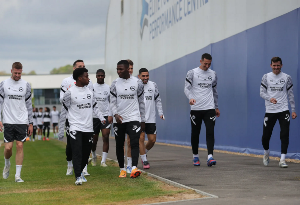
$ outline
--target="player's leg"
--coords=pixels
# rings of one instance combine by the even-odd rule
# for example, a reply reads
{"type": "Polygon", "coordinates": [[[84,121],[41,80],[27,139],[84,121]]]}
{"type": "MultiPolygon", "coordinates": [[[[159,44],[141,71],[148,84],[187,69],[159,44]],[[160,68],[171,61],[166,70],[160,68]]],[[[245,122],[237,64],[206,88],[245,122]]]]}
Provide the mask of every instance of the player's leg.
{"type": "Polygon", "coordinates": [[[43,126],[43,131],[42,129],[43,133],[43,141],[47,140],[46,139],[45,135],[46,136],[45,132],[46,130],[46,125],[44,121],[43,126]]]}
{"type": "Polygon", "coordinates": [[[33,135],[32,141],[35,141],[35,137],[37,129],[37,126],[33,126],[33,132],[32,137],[33,135]]]}
{"type": "Polygon", "coordinates": [[[132,171],[130,177],[133,178],[138,177],[141,173],[137,168],[138,161],[139,155],[139,140],[141,131],[141,127],[140,122],[136,121],[131,121],[133,122],[128,122],[126,125],[126,132],[130,137],[131,154],[132,158],[132,171]]]}
{"type": "Polygon", "coordinates": [[[8,178],[10,169],[10,159],[12,155],[13,139],[13,134],[14,134],[12,129],[12,125],[8,124],[4,124],[4,143],[5,141],[4,153],[5,165],[3,171],[3,178],[6,179],[8,178]]]}
{"type": "Polygon", "coordinates": [[[286,112],[279,113],[280,134],[281,144],[281,158],[279,164],[279,166],[283,168],[287,168],[288,166],[285,161],[285,158],[286,156],[289,143],[289,136],[290,118],[290,112],[288,111],[284,111],[286,112]]]}
{"type": "Polygon", "coordinates": [[[130,137],[128,133],[127,135],[127,165],[126,169],[127,173],[128,173],[130,174],[132,170],[132,161],[131,150],[130,141],[130,137]]]}
{"type": "Polygon", "coordinates": [[[46,126],[47,132],[47,141],[49,141],[50,127],[50,122],[47,122],[46,126]]]}
{"type": "Polygon", "coordinates": [[[56,133],[55,126],[56,128],[56,123],[52,123],[53,131],[53,135],[55,139],[56,137],[56,133]]]}
{"type": "Polygon", "coordinates": [[[56,132],[56,137],[58,137],[58,129],[59,131],[58,123],[56,123],[56,128],[55,126],[56,132]]]}
{"type": "Polygon", "coordinates": [[[215,109],[206,110],[203,118],[206,128],[206,141],[208,154],[207,163],[208,166],[216,165],[216,162],[213,157],[213,153],[215,140],[214,135],[214,129],[215,125],[216,115],[215,109]]]}
{"type": "MultiPolygon", "coordinates": [[[[141,132],[139,140],[139,147],[140,155],[142,163],[144,169],[149,169],[150,167],[149,162],[148,164],[145,148],[145,132],[141,132]]],[[[146,125],[147,127],[147,124],[146,125]]]]}
{"type": "Polygon", "coordinates": [[[23,144],[24,143],[26,139],[27,131],[28,126],[25,124],[17,124],[19,125],[14,125],[15,138],[16,142],[16,168],[15,181],[18,182],[24,182],[21,178],[21,172],[23,160],[24,159],[23,144]]]}
{"type": "Polygon", "coordinates": [[[191,126],[191,143],[193,155],[193,162],[194,166],[200,166],[200,162],[198,153],[199,141],[200,130],[201,130],[202,119],[201,112],[203,111],[197,111],[191,110],[190,114],[191,126]]]}
{"type": "Polygon", "coordinates": [[[264,149],[263,164],[266,166],[268,166],[269,162],[269,155],[270,151],[269,148],[269,144],[273,129],[275,124],[277,120],[278,114],[276,113],[265,113],[263,127],[262,144],[264,149]]]}
{"type": "Polygon", "coordinates": [[[81,176],[82,170],[82,153],[82,141],[83,139],[82,132],[78,131],[69,131],[70,137],[70,142],[72,149],[72,155],[73,165],[75,176],[76,179],[75,184],[78,185],[82,184],[82,180],[81,176]]]}
{"type": "Polygon", "coordinates": [[[93,139],[93,133],[91,132],[84,132],[86,133],[81,133],[83,134],[82,143],[82,157],[81,168],[82,172],[81,177],[83,182],[87,182],[87,181],[84,175],[83,171],[85,167],[88,163],[89,156],[91,152],[91,150],[93,139]]]}
{"type": "Polygon", "coordinates": [[[120,173],[119,177],[126,177],[126,170],[124,166],[124,145],[126,129],[126,125],[127,123],[120,124],[114,123],[113,125],[115,137],[116,145],[116,152],[118,163],[119,163],[120,173]]]}
{"type": "Polygon", "coordinates": [[[66,175],[71,175],[73,174],[73,170],[72,155],[72,149],[70,136],[69,129],[69,123],[67,119],[65,124],[66,134],[67,141],[66,148],[66,153],[67,167],[67,171],[66,175]]]}
{"type": "MultiPolygon", "coordinates": [[[[109,146],[109,140],[110,128],[110,124],[104,127],[106,128],[102,129],[101,128],[102,135],[103,145],[103,149],[102,156],[101,165],[102,167],[106,167],[107,166],[105,162],[106,162],[107,154],[108,156],[109,146]]],[[[108,123],[108,120],[107,121],[108,123]]]]}
{"type": "Polygon", "coordinates": [[[93,118],[93,131],[94,129],[93,142],[91,151],[92,153],[92,160],[91,162],[92,166],[96,166],[97,159],[96,150],[97,146],[98,138],[100,131],[101,123],[100,119],[96,118],[93,118]]]}

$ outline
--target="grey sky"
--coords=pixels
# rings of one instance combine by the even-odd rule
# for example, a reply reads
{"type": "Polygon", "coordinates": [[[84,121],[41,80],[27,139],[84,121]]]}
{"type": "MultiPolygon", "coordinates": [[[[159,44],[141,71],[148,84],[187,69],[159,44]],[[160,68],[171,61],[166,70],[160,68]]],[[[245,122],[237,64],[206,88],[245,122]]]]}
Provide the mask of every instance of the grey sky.
{"type": "Polygon", "coordinates": [[[97,64],[104,63],[105,37],[106,18],[109,4],[109,0],[0,0],[0,60],[1,66],[0,71],[10,72],[11,66],[13,62],[18,61],[22,63],[24,72],[28,72],[33,69],[38,73],[43,74],[48,73],[55,67],[59,67],[68,64],[72,64],[75,60],[80,59],[84,60],[86,64],[97,64]]]}

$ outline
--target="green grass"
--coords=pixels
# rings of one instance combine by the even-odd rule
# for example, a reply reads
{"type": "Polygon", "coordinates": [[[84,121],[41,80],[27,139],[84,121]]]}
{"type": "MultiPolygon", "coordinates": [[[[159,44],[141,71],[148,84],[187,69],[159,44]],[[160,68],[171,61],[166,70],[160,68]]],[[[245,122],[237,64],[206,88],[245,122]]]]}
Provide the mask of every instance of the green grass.
{"type": "MultiPolygon", "coordinates": [[[[88,170],[91,175],[87,177],[88,182],[79,187],[74,184],[75,180],[75,176],[65,176],[67,165],[65,158],[65,143],[55,140],[52,137],[50,141],[45,141],[25,142],[24,147],[24,159],[21,176],[25,183],[14,183],[15,167],[15,146],[14,144],[13,155],[11,159],[11,166],[9,179],[4,180],[1,176],[0,181],[0,203],[3,204],[109,204],[121,202],[125,202],[132,205],[131,200],[143,199],[157,197],[165,195],[172,195],[183,191],[167,191],[162,189],[161,182],[151,180],[145,175],[132,180],[127,174],[127,178],[119,178],[119,169],[114,162],[108,162],[108,167],[104,168],[99,166],[93,167],[89,164],[88,170]]],[[[0,172],[4,166],[3,154],[4,144],[0,148],[0,172]]],[[[0,140],[4,138],[0,133],[0,140]]]]}

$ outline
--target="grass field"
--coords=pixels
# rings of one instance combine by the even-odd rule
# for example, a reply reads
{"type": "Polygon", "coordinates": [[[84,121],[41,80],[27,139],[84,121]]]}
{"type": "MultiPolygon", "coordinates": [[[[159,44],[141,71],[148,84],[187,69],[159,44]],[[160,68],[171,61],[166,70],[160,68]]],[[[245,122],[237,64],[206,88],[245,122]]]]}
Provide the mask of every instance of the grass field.
{"type": "MultiPolygon", "coordinates": [[[[119,169],[114,162],[108,162],[108,167],[104,168],[99,166],[93,167],[89,165],[88,170],[91,175],[87,177],[88,182],[80,186],[75,186],[75,176],[66,176],[65,143],[59,141],[52,138],[50,141],[45,141],[25,142],[24,147],[24,161],[21,176],[25,183],[14,183],[15,167],[15,145],[13,151],[13,156],[11,159],[11,166],[9,179],[4,180],[1,175],[0,182],[0,204],[121,204],[137,204],[133,202],[139,200],[145,199],[144,203],[148,203],[148,199],[163,196],[176,194],[186,192],[182,190],[163,189],[163,184],[144,175],[135,179],[131,179],[128,174],[126,178],[118,178],[119,173],[119,169]]],[[[3,153],[4,145],[0,146],[0,171],[2,172],[4,165],[3,153]]],[[[3,140],[3,135],[1,132],[0,140],[3,140]]]]}

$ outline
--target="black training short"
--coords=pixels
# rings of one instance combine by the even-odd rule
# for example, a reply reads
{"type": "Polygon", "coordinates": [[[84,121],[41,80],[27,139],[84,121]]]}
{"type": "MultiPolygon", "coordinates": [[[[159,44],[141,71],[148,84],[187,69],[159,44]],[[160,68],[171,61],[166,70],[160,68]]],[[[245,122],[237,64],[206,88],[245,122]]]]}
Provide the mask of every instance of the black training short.
{"type": "Polygon", "coordinates": [[[39,129],[43,129],[43,124],[39,124],[38,127],[39,129]]]}
{"type": "Polygon", "coordinates": [[[57,127],[58,125],[58,123],[53,123],[53,128],[57,127]]]}
{"type": "Polygon", "coordinates": [[[108,116],[104,116],[105,120],[106,120],[106,124],[103,125],[100,120],[99,118],[93,118],[93,126],[94,134],[97,135],[100,133],[100,130],[105,129],[110,129],[111,125],[108,121],[108,116]]]}
{"type": "Polygon", "coordinates": [[[12,142],[16,140],[17,141],[22,141],[22,142],[26,141],[28,126],[27,124],[4,124],[4,142],[12,142]]]}
{"type": "Polygon", "coordinates": [[[145,133],[148,134],[156,134],[156,123],[145,123],[145,133]]]}

